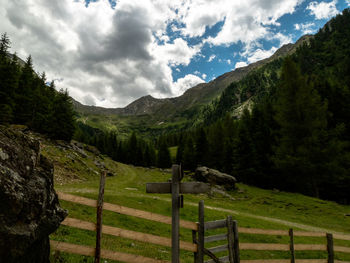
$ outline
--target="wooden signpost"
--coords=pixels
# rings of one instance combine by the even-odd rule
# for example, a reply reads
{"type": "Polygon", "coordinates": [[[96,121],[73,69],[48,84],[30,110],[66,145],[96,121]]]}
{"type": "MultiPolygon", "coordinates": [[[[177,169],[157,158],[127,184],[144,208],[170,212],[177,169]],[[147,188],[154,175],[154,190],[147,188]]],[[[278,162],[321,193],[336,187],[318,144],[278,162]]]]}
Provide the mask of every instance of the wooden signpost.
{"type": "Polygon", "coordinates": [[[196,194],[209,192],[210,188],[208,184],[197,182],[189,182],[181,183],[183,176],[180,165],[172,165],[172,178],[171,182],[155,183],[146,183],[146,193],[172,193],[172,263],[179,263],[179,209],[183,207],[183,195],[179,194],[196,194]]]}

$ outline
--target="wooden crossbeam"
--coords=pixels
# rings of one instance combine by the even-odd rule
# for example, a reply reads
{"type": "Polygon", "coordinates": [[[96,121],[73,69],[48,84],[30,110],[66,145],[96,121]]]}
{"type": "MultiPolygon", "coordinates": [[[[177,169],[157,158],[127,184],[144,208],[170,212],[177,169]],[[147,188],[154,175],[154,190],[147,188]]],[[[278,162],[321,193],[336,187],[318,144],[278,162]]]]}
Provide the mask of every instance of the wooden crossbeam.
{"type": "MultiPolygon", "coordinates": [[[[102,233],[111,235],[130,239],[142,242],[149,243],[171,247],[171,239],[169,238],[133,231],[104,225],[102,227],[102,233]]],[[[67,217],[61,224],[66,226],[73,227],[86,230],[95,231],[96,227],[94,223],[81,220],[67,217]]],[[[192,252],[197,252],[197,245],[189,242],[180,241],[180,249],[192,252]]]]}
{"type": "MultiPolygon", "coordinates": [[[[288,230],[281,230],[265,229],[251,228],[239,227],[238,229],[240,233],[253,234],[274,235],[288,236],[289,234],[288,230]]],[[[325,237],[327,233],[323,232],[319,232],[299,231],[294,231],[294,236],[313,237],[325,237]]],[[[333,234],[333,238],[335,239],[344,240],[349,240],[350,242],[350,235],[342,234],[333,234]]]]}
{"type": "Polygon", "coordinates": [[[204,223],[204,229],[205,231],[213,229],[222,228],[227,227],[226,220],[227,219],[221,219],[223,220],[209,221],[204,223]]]}
{"type": "MultiPolygon", "coordinates": [[[[195,194],[206,193],[210,190],[210,186],[207,184],[200,182],[186,182],[182,183],[179,183],[179,193],[184,194],[195,194]]],[[[163,182],[159,183],[147,183],[146,186],[146,192],[149,193],[161,193],[159,194],[166,193],[171,193],[171,187],[172,183],[170,182],[163,182]]]]}
{"type": "Polygon", "coordinates": [[[289,251],[289,244],[283,244],[265,243],[240,243],[240,249],[243,250],[272,250],[285,251],[289,251]]]}
{"type": "MultiPolygon", "coordinates": [[[[141,210],[130,208],[114,204],[108,203],[104,203],[103,209],[121,214],[132,216],[153,221],[167,224],[171,224],[171,217],[153,213],[141,210]]],[[[73,195],[61,192],[57,192],[59,199],[71,202],[88,206],[97,208],[97,201],[92,199],[87,198],[73,195]]],[[[180,220],[180,227],[193,230],[198,230],[197,223],[183,220],[180,220]]]]}
{"type": "MultiPolygon", "coordinates": [[[[119,261],[129,263],[170,263],[169,261],[155,259],[141,256],[119,252],[101,249],[101,258],[119,261]]],[[[89,256],[93,257],[95,254],[95,248],[85,246],[50,240],[50,245],[53,250],[74,254],[89,256]]]]}

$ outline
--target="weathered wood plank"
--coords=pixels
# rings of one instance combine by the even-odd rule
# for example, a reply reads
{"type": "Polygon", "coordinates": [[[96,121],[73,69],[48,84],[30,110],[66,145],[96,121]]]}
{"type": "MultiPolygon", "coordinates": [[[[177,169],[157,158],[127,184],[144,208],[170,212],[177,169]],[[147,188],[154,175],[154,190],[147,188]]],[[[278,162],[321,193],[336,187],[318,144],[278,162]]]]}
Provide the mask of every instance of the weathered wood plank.
{"type": "Polygon", "coordinates": [[[350,241],[350,235],[338,234],[333,234],[333,239],[347,240],[350,241]]]}
{"type": "Polygon", "coordinates": [[[279,235],[286,236],[288,235],[288,231],[286,230],[270,230],[266,229],[250,228],[239,227],[238,230],[240,233],[255,234],[272,235],[279,235]]]}
{"type": "MultiPolygon", "coordinates": [[[[121,214],[132,216],[157,222],[163,223],[171,225],[171,217],[153,213],[141,210],[139,210],[105,202],[104,205],[104,210],[115,212],[121,214]]],[[[59,199],[84,205],[92,207],[97,207],[97,201],[92,199],[87,198],[73,195],[61,192],[57,192],[59,199]]],[[[184,221],[186,220],[180,220],[180,227],[193,230],[198,230],[196,222],[184,221]]]]}
{"type": "Polygon", "coordinates": [[[291,229],[289,230],[290,242],[290,247],[291,259],[291,263],[295,263],[295,257],[294,242],[294,233],[293,229],[291,229]]]}
{"type": "MultiPolygon", "coordinates": [[[[130,239],[138,241],[171,247],[171,239],[169,238],[133,231],[104,225],[102,227],[102,233],[111,235],[130,239]]],[[[77,219],[68,217],[60,224],[64,225],[77,228],[86,230],[95,231],[95,224],[91,222],[84,221],[77,219]]],[[[189,242],[180,241],[180,248],[187,251],[193,252],[197,252],[197,245],[189,242]]]]}
{"type": "Polygon", "coordinates": [[[327,247],[328,257],[328,263],[334,263],[334,250],[333,235],[329,233],[326,234],[327,241],[327,245],[326,249],[327,247]]]}
{"type": "Polygon", "coordinates": [[[218,241],[225,240],[227,239],[227,235],[226,233],[224,234],[220,234],[216,235],[208,236],[204,238],[204,243],[206,243],[218,241]]]}
{"type": "Polygon", "coordinates": [[[300,251],[306,250],[313,251],[327,251],[327,247],[326,245],[318,244],[294,244],[294,249],[300,251]]]}
{"type": "MultiPolygon", "coordinates": [[[[220,262],[225,263],[229,262],[229,256],[224,256],[219,258],[220,262]]],[[[209,260],[207,261],[203,262],[205,263],[215,263],[215,261],[213,260],[209,260]]]]}
{"type": "MultiPolygon", "coordinates": [[[[169,261],[159,260],[151,258],[144,257],[142,256],[129,254],[120,252],[105,250],[101,249],[101,258],[120,261],[130,263],[141,263],[139,262],[148,263],[170,263],[169,261]]],[[[84,246],[67,243],[50,240],[51,249],[58,251],[74,254],[89,256],[93,257],[95,253],[95,248],[84,246]]]]}
{"type": "Polygon", "coordinates": [[[284,244],[266,243],[240,243],[240,249],[243,250],[272,250],[285,251],[289,251],[289,246],[288,244],[284,244]]]}
{"type": "Polygon", "coordinates": [[[204,230],[206,231],[212,229],[222,228],[226,227],[226,219],[222,219],[224,220],[209,221],[204,223],[204,230]]]}
{"type": "Polygon", "coordinates": [[[172,168],[172,180],[171,184],[172,202],[172,263],[179,263],[179,256],[180,252],[179,245],[179,234],[180,228],[179,224],[180,202],[179,195],[180,173],[181,173],[179,165],[173,165],[172,168]]]}
{"type": "Polygon", "coordinates": [[[197,262],[199,263],[203,263],[204,255],[204,214],[204,201],[202,200],[199,201],[198,210],[198,222],[199,220],[198,227],[198,245],[197,262]]]}
{"type": "Polygon", "coordinates": [[[193,230],[192,231],[192,240],[193,244],[196,244],[197,245],[197,249],[194,253],[194,263],[197,263],[197,258],[198,256],[197,257],[198,247],[197,243],[198,245],[197,235],[197,231],[193,230]]]}
{"type": "MultiPolygon", "coordinates": [[[[205,193],[209,191],[210,191],[210,187],[208,184],[200,182],[183,182],[185,183],[180,183],[180,190],[179,190],[181,194],[196,194],[205,193]]],[[[161,193],[159,194],[166,193],[171,193],[171,182],[161,182],[159,183],[147,183],[146,186],[146,193],[161,193]]]]}
{"type": "Polygon", "coordinates": [[[229,246],[228,248],[228,244],[224,244],[226,245],[215,246],[217,247],[208,248],[209,251],[213,253],[216,253],[228,250],[229,246]]]}
{"type": "Polygon", "coordinates": [[[240,258],[239,237],[238,228],[238,224],[236,220],[234,220],[233,223],[234,242],[234,263],[240,263],[240,258]]]}
{"type": "Polygon", "coordinates": [[[96,227],[96,242],[95,257],[94,262],[96,263],[100,263],[100,252],[101,248],[102,228],[102,220],[103,204],[104,194],[105,182],[106,174],[105,172],[100,175],[100,179],[99,192],[97,204],[96,227]]]}
{"type": "Polygon", "coordinates": [[[338,246],[334,246],[334,251],[337,252],[350,253],[350,247],[338,246]]]}
{"type": "Polygon", "coordinates": [[[260,259],[256,260],[241,260],[241,263],[290,263],[290,260],[280,259],[271,259],[265,260],[267,259],[263,260],[260,259]]]}
{"type": "MultiPolygon", "coordinates": [[[[260,259],[256,260],[241,260],[241,263],[290,263],[290,260],[288,259],[267,259],[263,260],[260,259]]],[[[298,259],[297,258],[296,263],[327,263],[327,260],[323,259],[298,259]]]]}
{"type": "Polygon", "coordinates": [[[233,225],[232,216],[228,216],[227,219],[227,232],[228,230],[227,237],[228,244],[229,256],[229,261],[230,263],[234,263],[234,240],[233,225]]]}
{"type": "Polygon", "coordinates": [[[326,235],[326,233],[320,232],[315,232],[299,231],[294,231],[294,236],[312,237],[325,237],[326,235]]]}

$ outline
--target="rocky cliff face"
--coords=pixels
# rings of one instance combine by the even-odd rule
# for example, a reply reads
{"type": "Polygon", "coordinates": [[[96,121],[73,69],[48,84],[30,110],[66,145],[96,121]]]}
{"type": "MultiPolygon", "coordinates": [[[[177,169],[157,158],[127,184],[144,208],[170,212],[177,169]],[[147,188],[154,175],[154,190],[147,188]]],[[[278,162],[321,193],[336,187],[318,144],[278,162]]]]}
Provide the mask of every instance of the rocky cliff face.
{"type": "Polygon", "coordinates": [[[53,187],[53,166],[47,159],[40,154],[40,143],[21,131],[0,126],[0,262],[15,263],[23,262],[34,263],[49,262],[49,234],[56,230],[61,222],[66,217],[66,212],[59,205],[58,199],[53,187]]]}

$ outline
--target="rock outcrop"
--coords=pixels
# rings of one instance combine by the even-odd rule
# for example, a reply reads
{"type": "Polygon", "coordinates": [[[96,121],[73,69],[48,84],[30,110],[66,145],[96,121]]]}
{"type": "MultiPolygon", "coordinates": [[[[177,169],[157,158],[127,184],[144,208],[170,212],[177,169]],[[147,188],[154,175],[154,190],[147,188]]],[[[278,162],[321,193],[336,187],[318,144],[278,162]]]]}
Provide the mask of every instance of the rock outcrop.
{"type": "Polygon", "coordinates": [[[236,178],[232,176],[204,166],[200,167],[197,167],[196,171],[195,172],[195,179],[199,181],[206,182],[212,185],[222,185],[225,189],[229,190],[233,190],[235,187],[235,183],[237,182],[236,178]]]}
{"type": "Polygon", "coordinates": [[[25,134],[21,131],[0,126],[0,262],[5,262],[9,263],[16,262],[36,263],[49,262],[49,234],[56,230],[65,217],[67,212],[60,207],[57,196],[53,187],[53,166],[47,159],[40,154],[40,142],[25,134]]]}

